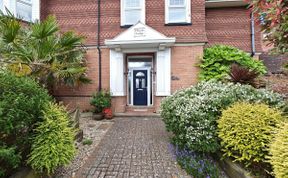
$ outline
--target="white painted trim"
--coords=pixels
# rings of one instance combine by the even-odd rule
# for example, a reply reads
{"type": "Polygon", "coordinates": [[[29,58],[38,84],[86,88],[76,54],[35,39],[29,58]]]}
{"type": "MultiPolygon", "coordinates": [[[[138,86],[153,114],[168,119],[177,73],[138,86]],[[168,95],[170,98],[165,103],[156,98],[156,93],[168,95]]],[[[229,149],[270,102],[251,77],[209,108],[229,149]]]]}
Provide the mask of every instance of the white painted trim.
{"type": "MultiPolygon", "coordinates": [[[[156,48],[144,48],[146,49],[142,48],[138,49],[139,48],[135,49],[131,48],[132,49],[126,48],[128,49],[124,48],[122,50],[122,52],[126,53],[127,51],[132,53],[141,52],[157,52],[158,50],[158,48],[154,47],[156,48]]],[[[178,46],[184,46],[182,47],[189,46],[203,46],[207,43],[203,42],[191,42],[187,43],[175,43],[169,47],[178,46]]],[[[97,45],[91,45],[87,47],[88,49],[93,48],[91,49],[96,48],[97,48],[97,45]]],[[[99,47],[103,49],[112,48],[106,45],[99,47]]]]}
{"type": "Polygon", "coordinates": [[[114,50],[110,50],[110,91],[112,94],[112,96],[125,96],[125,88],[124,81],[125,83],[124,74],[124,57],[123,53],[119,52],[117,52],[114,50]]]}
{"type": "Polygon", "coordinates": [[[167,96],[171,95],[171,50],[172,49],[168,48],[164,50],[166,51],[159,51],[157,52],[156,67],[157,72],[156,73],[156,96],[167,96]]]}
{"type": "Polygon", "coordinates": [[[187,46],[203,46],[207,43],[198,42],[194,42],[196,43],[176,43],[172,46],[184,46],[182,47],[187,46]]]}
{"type": "Polygon", "coordinates": [[[41,8],[40,4],[41,4],[40,0],[32,0],[32,22],[40,21],[40,14],[41,8]]]}

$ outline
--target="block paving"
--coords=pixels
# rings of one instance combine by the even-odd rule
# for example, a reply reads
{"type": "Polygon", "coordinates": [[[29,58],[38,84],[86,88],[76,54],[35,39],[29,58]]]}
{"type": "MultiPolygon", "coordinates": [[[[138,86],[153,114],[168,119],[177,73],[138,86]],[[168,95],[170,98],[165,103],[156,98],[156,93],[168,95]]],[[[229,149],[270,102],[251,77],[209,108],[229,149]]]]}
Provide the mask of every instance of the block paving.
{"type": "Polygon", "coordinates": [[[178,166],[169,149],[168,150],[169,142],[169,135],[165,130],[164,124],[160,118],[130,117],[125,118],[116,118],[114,123],[95,150],[86,163],[78,173],[76,177],[99,178],[123,178],[138,177],[157,178],[155,177],[164,178],[186,178],[190,177],[178,166]]]}

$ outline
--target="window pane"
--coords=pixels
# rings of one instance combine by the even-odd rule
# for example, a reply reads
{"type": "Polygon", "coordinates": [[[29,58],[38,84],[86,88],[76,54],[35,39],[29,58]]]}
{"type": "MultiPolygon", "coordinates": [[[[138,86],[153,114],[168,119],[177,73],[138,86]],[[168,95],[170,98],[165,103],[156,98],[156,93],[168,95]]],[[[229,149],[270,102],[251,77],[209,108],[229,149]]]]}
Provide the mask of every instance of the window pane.
{"type": "Polygon", "coordinates": [[[146,88],[146,80],[144,79],[142,79],[142,88],[146,88]]]}
{"type": "Polygon", "coordinates": [[[170,0],[170,5],[178,5],[176,6],[182,5],[183,6],[185,2],[185,0],[170,0]]]}
{"type": "Polygon", "coordinates": [[[125,24],[134,24],[138,22],[139,20],[140,22],[141,14],[141,10],[126,10],[125,13],[125,17],[126,21],[125,24]]]}
{"type": "Polygon", "coordinates": [[[184,8],[170,8],[169,11],[169,22],[185,22],[186,16],[186,9],[184,8]]]}
{"type": "Polygon", "coordinates": [[[130,7],[140,7],[140,0],[126,0],[125,5],[125,6],[129,8],[130,7]]]}
{"type": "Polygon", "coordinates": [[[4,11],[3,6],[3,0],[0,0],[0,10],[3,11],[4,11]]]}
{"type": "Polygon", "coordinates": [[[32,19],[32,5],[27,3],[22,3],[24,2],[17,1],[16,10],[18,18],[19,17],[23,19],[24,20],[31,21],[32,19]]]}

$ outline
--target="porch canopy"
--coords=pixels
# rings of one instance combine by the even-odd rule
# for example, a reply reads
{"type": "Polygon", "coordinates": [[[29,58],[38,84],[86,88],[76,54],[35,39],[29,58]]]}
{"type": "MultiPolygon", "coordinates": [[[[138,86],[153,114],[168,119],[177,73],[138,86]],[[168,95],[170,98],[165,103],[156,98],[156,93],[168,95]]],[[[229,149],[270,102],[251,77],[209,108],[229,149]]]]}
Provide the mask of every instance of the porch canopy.
{"type": "Polygon", "coordinates": [[[156,56],[156,96],[167,96],[171,94],[171,87],[170,83],[171,77],[171,51],[170,47],[175,43],[176,39],[174,38],[167,37],[150,27],[140,22],[131,27],[114,38],[115,39],[105,40],[105,44],[110,50],[110,90],[113,96],[126,96],[126,88],[125,90],[126,83],[124,75],[125,74],[124,67],[125,63],[124,60],[125,54],[130,53],[134,53],[155,52],[156,56]]]}
{"type": "Polygon", "coordinates": [[[125,50],[134,49],[136,48],[141,49],[145,48],[150,49],[163,50],[167,47],[171,46],[175,43],[176,39],[175,37],[168,37],[150,27],[146,25],[141,22],[138,22],[138,23],[132,26],[128,29],[125,31],[121,33],[113,39],[111,39],[105,40],[105,45],[109,47],[110,48],[115,49],[115,51],[121,51],[125,52],[125,50]]]}

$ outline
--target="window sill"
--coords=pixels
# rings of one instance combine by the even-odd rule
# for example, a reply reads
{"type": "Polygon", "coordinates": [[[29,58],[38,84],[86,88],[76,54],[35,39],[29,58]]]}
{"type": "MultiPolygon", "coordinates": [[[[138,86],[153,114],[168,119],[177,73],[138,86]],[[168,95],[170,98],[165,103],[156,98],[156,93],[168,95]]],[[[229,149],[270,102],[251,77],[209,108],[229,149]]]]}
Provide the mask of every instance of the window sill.
{"type": "Polygon", "coordinates": [[[129,28],[134,25],[121,25],[120,28],[129,28]]]}
{"type": "Polygon", "coordinates": [[[166,26],[188,26],[192,25],[192,23],[188,23],[184,22],[186,23],[168,23],[164,25],[166,26]]]}

